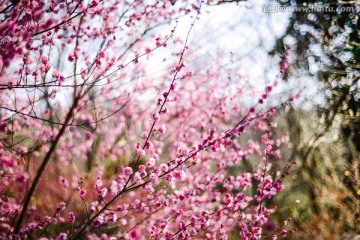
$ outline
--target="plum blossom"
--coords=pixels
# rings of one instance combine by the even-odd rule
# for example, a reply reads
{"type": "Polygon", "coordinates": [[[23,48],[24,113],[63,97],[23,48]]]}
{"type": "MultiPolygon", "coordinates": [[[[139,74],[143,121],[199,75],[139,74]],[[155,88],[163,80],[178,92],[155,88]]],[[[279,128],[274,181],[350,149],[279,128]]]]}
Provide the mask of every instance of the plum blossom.
{"type": "Polygon", "coordinates": [[[73,212],[69,212],[68,215],[68,221],[72,223],[75,222],[75,216],[73,212]]]}

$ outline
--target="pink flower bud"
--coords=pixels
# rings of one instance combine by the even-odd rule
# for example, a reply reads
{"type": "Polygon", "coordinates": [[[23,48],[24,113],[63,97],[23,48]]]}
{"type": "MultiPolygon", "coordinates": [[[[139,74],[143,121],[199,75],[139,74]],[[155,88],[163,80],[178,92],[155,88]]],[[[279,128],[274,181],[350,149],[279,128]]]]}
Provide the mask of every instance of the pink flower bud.
{"type": "Polygon", "coordinates": [[[153,115],[153,119],[155,123],[156,122],[160,120],[160,117],[158,113],[154,113],[153,115]]]}
{"type": "Polygon", "coordinates": [[[105,52],[104,51],[100,51],[99,54],[99,58],[105,58],[105,52]]]}
{"type": "Polygon", "coordinates": [[[284,62],[281,62],[280,68],[280,72],[283,73],[288,69],[289,65],[286,61],[282,61],[284,62]]]}
{"type": "Polygon", "coordinates": [[[83,189],[79,187],[77,189],[80,196],[80,198],[84,199],[82,198],[84,198],[86,194],[86,190],[83,189]]]}
{"type": "Polygon", "coordinates": [[[75,222],[75,216],[73,212],[69,212],[68,215],[68,221],[72,223],[75,222]]]}

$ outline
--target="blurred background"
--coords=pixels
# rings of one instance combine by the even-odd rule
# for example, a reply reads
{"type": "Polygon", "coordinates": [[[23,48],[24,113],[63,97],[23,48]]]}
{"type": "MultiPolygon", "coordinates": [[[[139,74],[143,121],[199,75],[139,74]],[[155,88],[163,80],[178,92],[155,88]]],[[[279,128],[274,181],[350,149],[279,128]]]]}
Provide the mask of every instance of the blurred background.
{"type": "MultiPolygon", "coordinates": [[[[185,61],[197,69],[207,61],[214,59],[214,65],[219,66],[219,73],[227,76],[228,72],[221,72],[228,65],[235,66],[237,81],[244,81],[243,88],[254,86],[254,93],[239,101],[252,106],[256,100],[255,96],[264,91],[264,86],[276,82],[277,85],[265,105],[269,108],[299,94],[299,98],[279,109],[273,117],[278,124],[274,139],[287,134],[289,140],[282,148],[282,157],[273,170],[277,170],[286,163],[297,162],[285,182],[286,188],[266,203],[270,206],[281,206],[266,224],[264,231],[269,236],[287,221],[287,229],[297,230],[292,234],[288,234],[285,239],[360,239],[360,81],[360,0],[349,1],[331,0],[308,1],[292,0],[224,0],[212,5],[210,0],[202,6],[200,19],[195,25],[190,37],[197,40],[192,43],[185,61]],[[284,74],[279,74],[280,64],[284,60],[280,58],[288,49],[290,55],[286,57],[289,67],[284,74]],[[196,58],[192,59],[191,51],[196,51],[196,58]]],[[[100,133],[93,142],[89,134],[89,151],[84,155],[81,149],[77,154],[87,159],[87,165],[82,167],[95,176],[95,158],[102,154],[102,158],[109,158],[111,151],[99,154],[98,150],[103,137],[100,133]]],[[[186,36],[193,19],[185,17],[180,19],[174,37],[186,36]]],[[[158,58],[146,65],[155,76],[168,73],[160,63],[164,60],[160,54],[158,58]]],[[[122,126],[104,126],[105,132],[110,128],[119,135],[112,140],[122,146],[125,133],[121,131],[122,126]]],[[[116,160],[118,165],[110,164],[104,170],[104,175],[114,175],[110,170],[128,163],[125,157],[116,160]]],[[[138,84],[157,85],[139,73],[130,82],[138,84]]],[[[121,123],[130,125],[133,114],[124,115],[121,123]]],[[[216,94],[224,94],[225,90],[231,92],[231,87],[224,82],[224,89],[219,89],[216,94]]],[[[234,228],[231,239],[239,239],[239,230],[234,228]]],[[[230,170],[241,172],[250,166],[241,166],[230,170]]],[[[78,139],[65,139],[64,141],[84,141],[81,134],[78,139]]],[[[126,102],[126,97],[116,96],[118,102],[126,102]]],[[[209,75],[209,81],[220,79],[209,75]]],[[[90,92],[89,99],[94,102],[93,97],[94,93],[90,92]]],[[[165,25],[164,32],[173,27],[165,25]]],[[[55,194],[62,196],[62,192],[55,190],[55,194]]],[[[206,87],[202,86],[204,95],[206,95],[206,87]]],[[[127,138],[125,143],[135,141],[127,138]]],[[[145,100],[148,96],[139,96],[145,100]]],[[[142,129],[139,125],[133,129],[142,129]]],[[[250,137],[239,141],[248,141],[250,137]]]]}
{"type": "Polygon", "coordinates": [[[267,225],[269,234],[286,219],[291,218],[288,222],[289,229],[296,228],[298,232],[288,235],[287,239],[360,239],[360,207],[359,203],[360,191],[359,173],[360,169],[360,52],[360,1],[288,1],[257,1],[229,1],[220,8],[208,8],[208,15],[204,16],[207,28],[215,47],[243,56],[244,62],[241,65],[251,81],[261,86],[277,78],[280,56],[290,47],[289,69],[280,80],[277,89],[278,99],[285,99],[300,92],[301,98],[280,110],[275,117],[279,125],[277,129],[278,136],[285,134],[289,136],[288,144],[283,150],[283,161],[298,161],[296,167],[292,169],[291,175],[287,178],[285,190],[275,197],[271,203],[282,207],[267,225]],[[301,200],[297,205],[294,200],[301,200]]]}

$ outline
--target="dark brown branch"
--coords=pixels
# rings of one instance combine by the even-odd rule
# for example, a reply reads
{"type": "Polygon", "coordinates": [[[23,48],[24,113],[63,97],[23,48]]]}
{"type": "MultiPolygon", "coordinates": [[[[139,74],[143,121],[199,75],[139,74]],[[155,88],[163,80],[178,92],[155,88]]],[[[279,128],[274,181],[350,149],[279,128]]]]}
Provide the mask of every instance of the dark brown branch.
{"type": "Polygon", "coordinates": [[[21,213],[15,227],[14,233],[17,234],[19,233],[20,229],[30,203],[30,202],[40,178],[52,156],[55,150],[60,139],[64,133],[67,126],[67,125],[73,116],[74,112],[79,100],[79,98],[75,98],[72,106],[64,122],[64,124],[57,135],[48,152],[44,158],[42,163],[40,167],[37,172],[36,176],[33,181],[31,185],[31,187],[25,199],[21,213]]]}

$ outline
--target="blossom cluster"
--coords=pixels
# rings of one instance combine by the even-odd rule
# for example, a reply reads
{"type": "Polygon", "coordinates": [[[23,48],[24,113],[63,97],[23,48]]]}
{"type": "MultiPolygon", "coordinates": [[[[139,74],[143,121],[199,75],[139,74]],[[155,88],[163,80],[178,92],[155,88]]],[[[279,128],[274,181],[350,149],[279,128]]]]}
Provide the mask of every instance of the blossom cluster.
{"type": "MultiPolygon", "coordinates": [[[[277,82],[264,86],[260,92],[235,65],[225,63],[217,56],[199,64],[195,44],[188,39],[192,29],[200,19],[203,2],[193,1],[62,1],[44,0],[8,1],[0,8],[0,95],[0,193],[0,237],[12,239],[34,238],[47,239],[78,239],[85,236],[90,239],[185,239],[189,238],[226,239],[233,232],[244,239],[260,239],[271,215],[278,209],[267,201],[283,190],[283,180],[288,174],[293,162],[283,164],[281,150],[288,138],[273,134],[276,124],[272,118],[276,114],[277,106],[267,105],[277,82]],[[176,29],[180,16],[192,16],[187,36],[176,36],[176,29]],[[154,76],[150,68],[162,50],[169,58],[161,62],[164,71],[154,76]],[[249,96],[251,101],[241,101],[249,96]]],[[[288,234],[284,226],[273,237],[288,234]]],[[[280,74],[287,69],[282,63],[280,74]]]]}

